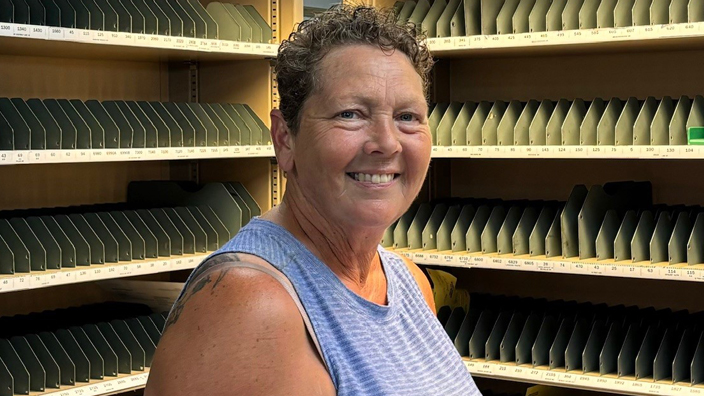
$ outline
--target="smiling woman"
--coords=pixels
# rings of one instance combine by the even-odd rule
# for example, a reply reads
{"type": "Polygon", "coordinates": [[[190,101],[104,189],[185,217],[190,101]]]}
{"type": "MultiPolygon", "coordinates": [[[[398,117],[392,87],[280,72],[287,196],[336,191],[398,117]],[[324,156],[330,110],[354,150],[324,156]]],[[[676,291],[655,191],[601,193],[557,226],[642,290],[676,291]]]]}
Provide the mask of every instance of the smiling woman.
{"type": "Polygon", "coordinates": [[[194,271],[172,311],[154,360],[146,395],[479,395],[457,352],[437,320],[429,284],[420,268],[377,246],[386,228],[400,217],[416,198],[427,172],[430,159],[431,141],[426,114],[427,74],[432,62],[414,26],[397,26],[391,14],[366,7],[338,6],[304,23],[281,45],[276,67],[282,110],[272,110],[272,137],[279,165],[287,174],[287,189],[282,204],[249,223],[226,245],[194,271]]]}

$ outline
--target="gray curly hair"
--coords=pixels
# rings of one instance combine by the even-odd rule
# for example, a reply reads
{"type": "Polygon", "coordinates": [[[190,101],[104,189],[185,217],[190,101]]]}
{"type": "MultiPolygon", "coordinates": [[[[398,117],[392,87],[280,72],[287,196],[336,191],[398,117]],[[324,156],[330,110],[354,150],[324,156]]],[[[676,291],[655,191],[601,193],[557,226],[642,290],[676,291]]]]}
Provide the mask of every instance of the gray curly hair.
{"type": "Polygon", "coordinates": [[[428,76],[433,64],[433,59],[423,41],[425,37],[414,24],[396,25],[396,14],[391,10],[380,10],[367,6],[337,5],[311,19],[301,22],[289,38],[281,43],[278,54],[275,69],[280,99],[280,109],[287,124],[295,135],[300,125],[300,113],[303,105],[312,92],[317,88],[319,66],[324,57],[333,49],[344,45],[365,44],[376,46],[386,52],[398,50],[407,55],[423,82],[425,95],[427,95],[429,80],[428,76]]]}

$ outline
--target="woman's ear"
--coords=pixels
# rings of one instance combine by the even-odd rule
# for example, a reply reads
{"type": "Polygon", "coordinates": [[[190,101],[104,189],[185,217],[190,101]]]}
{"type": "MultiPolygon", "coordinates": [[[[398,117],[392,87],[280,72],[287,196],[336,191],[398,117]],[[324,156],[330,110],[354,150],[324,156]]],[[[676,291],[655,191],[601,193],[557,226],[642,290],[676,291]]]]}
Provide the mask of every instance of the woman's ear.
{"type": "Polygon", "coordinates": [[[294,166],[294,157],[293,153],[294,149],[294,143],[295,137],[284,119],[282,112],[278,109],[273,109],[270,114],[271,118],[271,134],[276,156],[280,169],[286,172],[290,172],[294,166]]]}

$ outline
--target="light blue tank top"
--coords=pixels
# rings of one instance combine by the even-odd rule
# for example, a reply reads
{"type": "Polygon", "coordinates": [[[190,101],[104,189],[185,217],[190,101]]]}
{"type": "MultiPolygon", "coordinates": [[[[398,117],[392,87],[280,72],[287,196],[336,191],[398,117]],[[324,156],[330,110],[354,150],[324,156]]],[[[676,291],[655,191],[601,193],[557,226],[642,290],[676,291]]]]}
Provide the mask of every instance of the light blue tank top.
{"type": "Polygon", "coordinates": [[[367,301],[348,289],[333,272],[282,226],[255,217],[216,253],[245,253],[260,257],[284,274],[292,284],[310,320],[331,377],[339,396],[387,395],[412,396],[430,395],[447,396],[472,396],[480,394],[454,346],[432,311],[428,307],[416,281],[401,258],[379,247],[380,258],[387,278],[388,290],[388,305],[384,306],[367,301]]]}

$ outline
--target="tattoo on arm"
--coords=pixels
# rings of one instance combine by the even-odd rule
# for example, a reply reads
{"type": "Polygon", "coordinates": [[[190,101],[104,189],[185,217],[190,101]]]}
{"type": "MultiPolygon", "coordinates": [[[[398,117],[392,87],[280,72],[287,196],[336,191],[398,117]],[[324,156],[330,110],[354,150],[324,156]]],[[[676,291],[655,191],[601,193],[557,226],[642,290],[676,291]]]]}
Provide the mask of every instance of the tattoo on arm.
{"type": "Polygon", "coordinates": [[[196,294],[206,287],[206,285],[212,282],[211,275],[211,270],[220,265],[226,265],[220,271],[211,288],[211,294],[217,286],[225,277],[232,267],[225,264],[229,263],[241,261],[237,254],[223,254],[214,257],[201,265],[197,268],[192,281],[186,285],[186,290],[182,296],[177,300],[169,315],[163,331],[164,332],[172,325],[178,321],[188,301],[196,294]]]}

